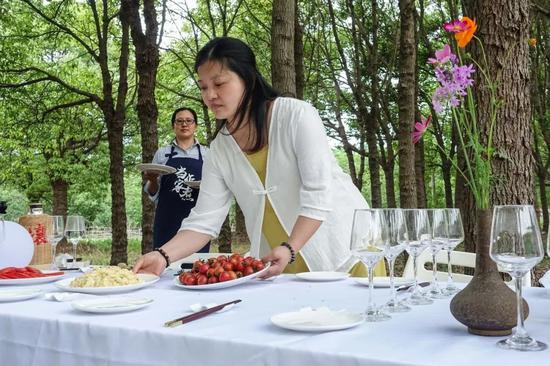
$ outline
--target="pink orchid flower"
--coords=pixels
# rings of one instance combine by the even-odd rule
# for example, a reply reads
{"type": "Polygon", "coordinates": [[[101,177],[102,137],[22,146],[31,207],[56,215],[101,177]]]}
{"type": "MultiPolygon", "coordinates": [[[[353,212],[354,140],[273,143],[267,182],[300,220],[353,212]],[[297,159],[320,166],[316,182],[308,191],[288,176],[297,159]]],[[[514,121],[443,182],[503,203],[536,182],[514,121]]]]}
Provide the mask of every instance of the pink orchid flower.
{"type": "Polygon", "coordinates": [[[455,33],[460,33],[466,31],[468,28],[468,23],[465,21],[457,19],[447,23],[444,23],[443,27],[445,31],[455,33]]]}
{"type": "Polygon", "coordinates": [[[421,122],[415,122],[415,131],[412,132],[412,140],[413,144],[415,144],[419,142],[427,129],[432,120],[432,116],[430,115],[426,120],[422,115],[421,118],[421,122]]]}
{"type": "Polygon", "coordinates": [[[432,64],[436,64],[436,65],[445,63],[449,61],[449,60],[453,62],[454,63],[456,59],[456,56],[451,52],[451,48],[449,44],[445,44],[442,49],[435,51],[435,58],[428,58],[428,63],[432,64]]]}

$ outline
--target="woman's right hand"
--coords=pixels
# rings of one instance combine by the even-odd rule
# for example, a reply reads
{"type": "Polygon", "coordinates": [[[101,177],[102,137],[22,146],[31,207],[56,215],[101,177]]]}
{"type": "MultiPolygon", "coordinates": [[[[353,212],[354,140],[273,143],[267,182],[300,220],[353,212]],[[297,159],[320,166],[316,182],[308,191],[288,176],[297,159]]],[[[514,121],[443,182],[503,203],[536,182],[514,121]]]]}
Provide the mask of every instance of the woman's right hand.
{"type": "Polygon", "coordinates": [[[162,255],[157,251],[152,251],[140,257],[135,264],[133,268],[133,273],[150,273],[154,274],[158,276],[163,272],[166,267],[166,261],[162,255]]]}

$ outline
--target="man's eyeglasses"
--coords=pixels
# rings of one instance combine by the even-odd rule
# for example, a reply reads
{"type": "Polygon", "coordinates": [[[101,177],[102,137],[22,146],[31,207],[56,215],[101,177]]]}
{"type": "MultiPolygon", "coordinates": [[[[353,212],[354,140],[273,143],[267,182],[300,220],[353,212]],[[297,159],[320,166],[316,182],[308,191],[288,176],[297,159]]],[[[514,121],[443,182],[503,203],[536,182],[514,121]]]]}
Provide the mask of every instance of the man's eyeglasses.
{"type": "Polygon", "coordinates": [[[195,120],[193,119],[177,119],[176,121],[175,119],[175,124],[179,126],[187,125],[191,125],[195,123],[195,120]]]}

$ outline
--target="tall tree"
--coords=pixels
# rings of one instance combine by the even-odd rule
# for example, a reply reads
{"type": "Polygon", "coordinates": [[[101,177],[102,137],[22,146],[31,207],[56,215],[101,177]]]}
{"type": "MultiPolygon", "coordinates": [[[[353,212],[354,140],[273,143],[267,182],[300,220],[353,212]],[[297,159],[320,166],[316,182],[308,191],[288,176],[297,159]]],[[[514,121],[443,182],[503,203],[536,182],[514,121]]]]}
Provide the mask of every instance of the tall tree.
{"type": "Polygon", "coordinates": [[[273,0],[272,16],[271,45],[272,60],[271,64],[272,80],[273,87],[284,95],[289,96],[296,97],[296,73],[294,52],[295,48],[294,38],[295,34],[295,11],[296,9],[295,0],[273,0]]]}
{"type": "Polygon", "coordinates": [[[399,0],[400,15],[401,23],[399,69],[399,96],[398,100],[399,108],[399,166],[400,192],[401,208],[417,207],[415,168],[415,154],[414,147],[412,143],[411,134],[415,118],[415,85],[416,55],[415,28],[415,20],[414,16],[415,8],[415,0],[399,0]]]}
{"type": "MultiPolygon", "coordinates": [[[[135,63],[138,75],[137,96],[137,112],[140,123],[142,155],[142,162],[151,162],[158,147],[157,125],[158,109],[155,96],[157,71],[159,63],[159,45],[161,40],[158,36],[158,23],[154,0],[143,0],[143,22],[145,26],[145,32],[142,28],[142,19],[140,15],[140,0],[121,0],[121,12],[128,21],[130,26],[132,39],[135,49],[135,63]]],[[[155,206],[146,193],[142,191],[142,219],[141,223],[142,235],[141,249],[143,254],[153,249],[153,225],[155,206]]],[[[145,178],[142,183],[145,184],[145,178]]]]}
{"type": "MultiPolygon", "coordinates": [[[[100,6],[94,1],[90,1],[86,4],[76,4],[77,10],[63,3],[56,4],[39,4],[31,0],[21,0],[33,14],[48,25],[51,33],[60,34],[69,39],[81,49],[81,55],[87,56],[87,61],[97,65],[101,83],[101,92],[86,90],[86,86],[77,84],[76,81],[65,79],[53,71],[36,67],[33,63],[2,70],[5,73],[19,76],[22,80],[16,86],[53,82],[58,84],[74,94],[90,100],[101,110],[107,129],[107,136],[109,149],[112,210],[111,226],[113,243],[111,251],[111,263],[115,264],[127,261],[127,222],[125,202],[123,154],[123,134],[126,112],[126,99],[128,91],[128,83],[127,79],[129,47],[129,27],[124,18],[120,18],[120,29],[116,31],[113,24],[119,16],[118,8],[114,11],[108,0],[102,0],[100,6]],[[77,29],[78,24],[71,23],[74,19],[69,13],[76,10],[88,12],[93,27],[77,29]],[[115,80],[110,58],[112,54],[109,48],[113,33],[119,33],[119,46],[117,50],[118,67],[116,71],[117,78],[115,80]],[[118,81],[116,92],[114,85],[118,81]]],[[[54,48],[57,38],[53,37],[51,41],[54,48]]]]}
{"type": "MultiPolygon", "coordinates": [[[[493,131],[493,141],[495,152],[492,163],[493,173],[495,179],[491,195],[491,203],[496,204],[532,204],[534,200],[534,161],[532,151],[533,138],[530,121],[531,111],[529,81],[530,77],[528,44],[530,24],[530,3],[507,0],[484,0],[476,1],[470,0],[465,3],[467,12],[479,22],[477,34],[484,44],[488,72],[496,78],[497,95],[501,102],[496,117],[496,125],[493,131]],[[501,22],[507,18],[506,25],[501,22]]],[[[490,123],[490,106],[489,88],[485,88],[479,72],[476,78],[477,83],[476,96],[478,117],[482,137],[488,139],[490,123]]],[[[481,49],[473,43],[472,52],[477,60],[481,60],[484,56],[481,49]]]]}

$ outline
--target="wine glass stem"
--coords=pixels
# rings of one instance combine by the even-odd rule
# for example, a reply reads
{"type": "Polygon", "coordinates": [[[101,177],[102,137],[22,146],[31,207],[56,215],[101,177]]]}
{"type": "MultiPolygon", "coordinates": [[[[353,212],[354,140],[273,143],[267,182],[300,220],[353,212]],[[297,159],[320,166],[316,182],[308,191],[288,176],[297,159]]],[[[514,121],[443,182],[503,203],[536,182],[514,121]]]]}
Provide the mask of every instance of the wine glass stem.
{"type": "Polygon", "coordinates": [[[369,295],[367,312],[373,309],[374,307],[373,295],[374,287],[373,283],[374,275],[374,270],[375,264],[368,266],[369,289],[369,295]]]}
{"type": "Polygon", "coordinates": [[[448,277],[447,281],[448,285],[451,285],[453,282],[452,270],[451,259],[451,254],[452,250],[448,249],[447,252],[447,261],[448,277]]]}
{"type": "Polygon", "coordinates": [[[77,259],[76,255],[77,251],[76,253],[77,245],[75,244],[73,244],[73,267],[76,267],[77,265],[77,259]]]}
{"type": "Polygon", "coordinates": [[[515,282],[517,302],[517,325],[515,331],[515,336],[524,337],[528,335],[524,327],[523,303],[522,298],[522,277],[520,276],[515,278],[515,282]]]}
{"type": "Polygon", "coordinates": [[[432,260],[433,266],[432,273],[433,289],[434,287],[434,290],[437,285],[437,264],[436,260],[437,252],[433,252],[432,255],[432,260]]]}
{"type": "Polygon", "coordinates": [[[396,297],[396,293],[394,281],[394,273],[395,257],[389,261],[390,286],[391,290],[391,297],[394,304],[398,303],[397,302],[396,297]]]}
{"type": "Polygon", "coordinates": [[[57,243],[54,244],[52,241],[51,246],[52,261],[51,265],[52,269],[55,269],[56,267],[55,263],[56,249],[57,243]]]}
{"type": "Polygon", "coordinates": [[[413,270],[414,284],[414,288],[416,291],[417,283],[417,271],[418,273],[417,264],[417,259],[418,255],[417,253],[413,253],[413,270]]]}

